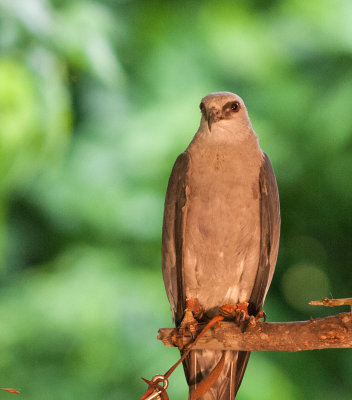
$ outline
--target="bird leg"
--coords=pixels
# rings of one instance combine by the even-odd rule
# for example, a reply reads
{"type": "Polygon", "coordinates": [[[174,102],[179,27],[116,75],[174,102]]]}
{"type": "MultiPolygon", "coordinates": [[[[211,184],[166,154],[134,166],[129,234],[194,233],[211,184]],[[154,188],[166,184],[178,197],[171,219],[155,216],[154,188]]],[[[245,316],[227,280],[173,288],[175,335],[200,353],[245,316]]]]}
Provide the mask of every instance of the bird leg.
{"type": "Polygon", "coordinates": [[[196,333],[196,326],[203,316],[204,311],[197,298],[187,298],[186,301],[186,305],[183,318],[172,338],[173,343],[180,349],[184,348],[183,341],[183,337],[188,331],[194,340],[196,333]]]}
{"type": "Polygon", "coordinates": [[[259,311],[256,315],[249,315],[248,308],[249,302],[241,302],[243,303],[231,304],[226,304],[219,308],[219,314],[223,316],[228,319],[234,319],[237,324],[239,324],[242,322],[247,322],[250,326],[254,327],[259,319],[264,318],[264,322],[266,320],[266,316],[263,310],[259,311]]]}

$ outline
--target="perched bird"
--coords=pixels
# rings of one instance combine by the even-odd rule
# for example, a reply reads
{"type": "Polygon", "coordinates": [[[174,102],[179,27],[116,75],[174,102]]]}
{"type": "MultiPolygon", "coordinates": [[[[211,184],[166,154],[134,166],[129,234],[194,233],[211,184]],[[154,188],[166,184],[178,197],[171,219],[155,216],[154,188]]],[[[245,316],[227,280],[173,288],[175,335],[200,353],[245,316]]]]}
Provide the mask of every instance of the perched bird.
{"type": "MultiPolygon", "coordinates": [[[[259,146],[257,137],[252,128],[244,102],[238,95],[228,92],[217,92],[205,96],[200,103],[202,116],[199,128],[189,146],[176,160],[169,181],[166,195],[162,239],[162,266],[164,283],[176,326],[191,331],[196,320],[210,319],[218,313],[219,307],[227,304],[241,307],[248,305],[248,315],[256,316],[262,309],[263,303],[272,279],[278,252],[280,225],[279,197],[275,176],[269,159],[259,146]]],[[[201,400],[230,400],[234,399],[241,383],[250,353],[244,352],[226,351],[224,367],[218,379],[201,400]]],[[[222,356],[223,351],[203,350],[192,350],[184,362],[184,369],[191,395],[199,384],[212,370],[222,356]]]]}

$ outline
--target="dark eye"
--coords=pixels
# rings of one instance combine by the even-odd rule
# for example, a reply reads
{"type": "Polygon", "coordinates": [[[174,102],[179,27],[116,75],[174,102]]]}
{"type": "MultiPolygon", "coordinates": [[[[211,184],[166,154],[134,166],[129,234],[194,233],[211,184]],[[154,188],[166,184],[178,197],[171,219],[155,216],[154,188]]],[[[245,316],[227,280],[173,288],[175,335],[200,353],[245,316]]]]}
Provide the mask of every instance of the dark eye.
{"type": "Polygon", "coordinates": [[[234,112],[238,112],[240,110],[240,106],[239,102],[236,101],[232,103],[231,106],[231,110],[234,112]]]}
{"type": "Polygon", "coordinates": [[[203,115],[205,115],[205,110],[206,112],[205,107],[205,106],[203,102],[201,102],[199,106],[200,109],[203,115]]]}

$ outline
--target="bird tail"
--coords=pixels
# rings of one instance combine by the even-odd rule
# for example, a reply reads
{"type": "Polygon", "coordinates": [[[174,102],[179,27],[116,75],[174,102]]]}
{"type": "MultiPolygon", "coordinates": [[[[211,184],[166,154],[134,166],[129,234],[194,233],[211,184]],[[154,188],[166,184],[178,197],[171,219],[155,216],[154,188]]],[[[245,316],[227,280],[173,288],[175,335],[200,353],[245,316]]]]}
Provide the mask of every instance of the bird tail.
{"type": "MultiPolygon", "coordinates": [[[[241,383],[249,358],[250,352],[225,351],[225,357],[223,369],[215,383],[210,387],[208,391],[201,396],[198,400],[234,400],[241,383]]],[[[189,388],[189,399],[191,399],[192,394],[203,380],[207,377],[219,362],[224,352],[223,351],[203,350],[192,350],[183,363],[186,377],[189,388]]]]}

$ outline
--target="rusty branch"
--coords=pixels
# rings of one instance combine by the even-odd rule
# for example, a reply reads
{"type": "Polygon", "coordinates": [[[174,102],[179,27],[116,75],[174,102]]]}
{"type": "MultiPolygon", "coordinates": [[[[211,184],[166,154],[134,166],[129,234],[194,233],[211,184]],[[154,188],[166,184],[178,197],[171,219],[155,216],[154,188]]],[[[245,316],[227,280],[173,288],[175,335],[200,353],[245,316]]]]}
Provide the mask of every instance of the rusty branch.
{"type": "MultiPolygon", "coordinates": [[[[258,322],[255,327],[248,327],[244,330],[233,322],[222,322],[220,327],[214,327],[205,334],[194,347],[194,349],[231,350],[260,351],[284,351],[293,352],[307,350],[334,348],[352,348],[352,313],[340,313],[339,315],[306,321],[288,322],[272,322],[270,323],[258,322]]],[[[166,346],[174,346],[172,337],[175,333],[175,329],[169,328],[163,328],[159,330],[158,339],[163,341],[166,346]]],[[[183,341],[184,345],[188,345],[193,339],[189,336],[184,336],[183,341]]],[[[197,325],[197,334],[202,330],[203,324],[197,325]]]]}

